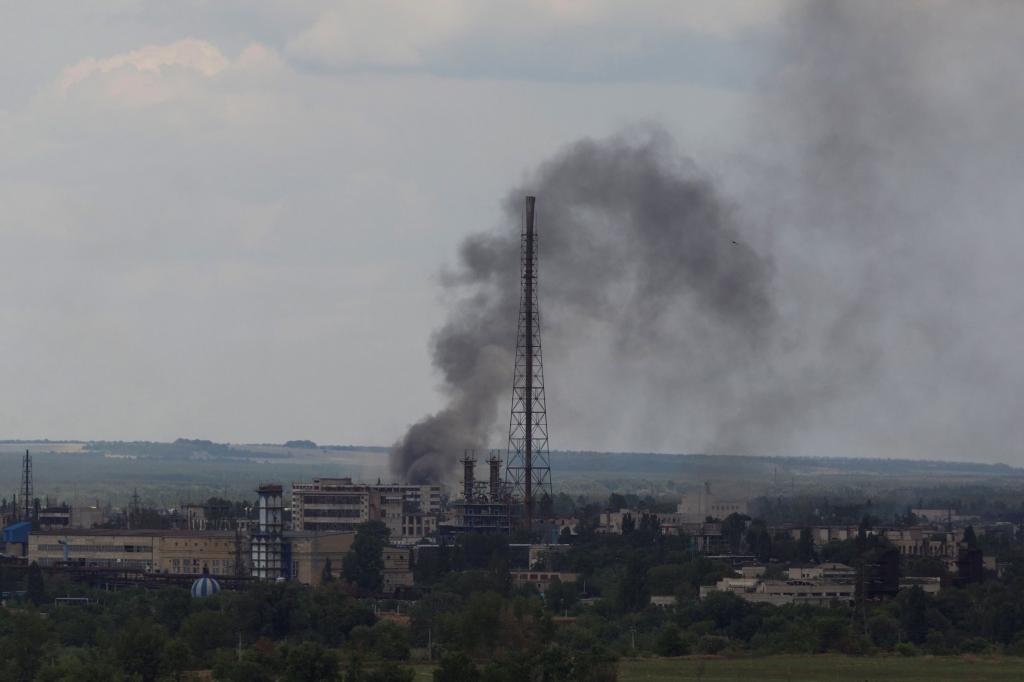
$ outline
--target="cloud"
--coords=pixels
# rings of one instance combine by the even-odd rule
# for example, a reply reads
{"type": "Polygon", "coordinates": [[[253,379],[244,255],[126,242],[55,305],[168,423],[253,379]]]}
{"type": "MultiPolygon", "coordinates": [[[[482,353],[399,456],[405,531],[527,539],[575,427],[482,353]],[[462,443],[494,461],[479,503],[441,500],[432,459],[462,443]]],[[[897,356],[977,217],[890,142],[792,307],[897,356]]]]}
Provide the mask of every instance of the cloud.
{"type": "Polygon", "coordinates": [[[53,90],[59,99],[89,99],[130,106],[148,106],[180,98],[194,91],[197,86],[227,74],[259,73],[265,75],[278,72],[283,68],[283,62],[275,51],[263,45],[252,44],[242,50],[237,59],[231,60],[214,44],[198,39],[189,38],[166,44],[156,44],[103,58],[87,57],[64,69],[56,80],[53,90]]]}
{"type": "Polygon", "coordinates": [[[429,3],[395,0],[367,3],[352,0],[324,8],[307,28],[288,40],[285,53],[296,62],[321,70],[412,69],[443,73],[484,74],[493,77],[557,80],[568,77],[617,78],[624,62],[642,64],[629,71],[643,71],[643,65],[651,66],[663,78],[667,70],[655,63],[662,58],[684,55],[675,62],[673,72],[686,75],[690,62],[721,59],[720,43],[734,43],[751,30],[762,30],[777,20],[786,3],[782,0],[723,0],[687,3],[683,11],[678,2],[667,0],[639,0],[627,4],[613,1],[545,0],[512,3],[505,0],[441,0],[429,3]],[[708,53],[695,57],[685,49],[690,42],[708,53]]]}
{"type": "Polygon", "coordinates": [[[445,0],[429,3],[380,0],[372,3],[345,2],[322,13],[309,28],[293,39],[289,45],[289,52],[298,59],[339,68],[372,65],[407,67],[421,65],[428,50],[439,47],[472,25],[473,6],[458,0],[445,0]]]}
{"type": "Polygon", "coordinates": [[[204,41],[193,39],[185,39],[168,45],[151,45],[125,53],[102,59],[88,57],[65,69],[59,80],[59,86],[65,92],[74,86],[93,77],[119,73],[117,72],[158,75],[171,68],[182,68],[210,77],[222,71],[229,65],[228,59],[213,45],[204,41]]]}
{"type": "Polygon", "coordinates": [[[228,68],[230,61],[213,45],[202,40],[186,39],[164,45],[149,45],[142,48],[100,59],[88,57],[65,69],[57,79],[56,92],[59,98],[91,101],[95,103],[116,103],[132,107],[145,107],[181,97],[189,92],[197,79],[208,79],[216,76],[228,68]]]}

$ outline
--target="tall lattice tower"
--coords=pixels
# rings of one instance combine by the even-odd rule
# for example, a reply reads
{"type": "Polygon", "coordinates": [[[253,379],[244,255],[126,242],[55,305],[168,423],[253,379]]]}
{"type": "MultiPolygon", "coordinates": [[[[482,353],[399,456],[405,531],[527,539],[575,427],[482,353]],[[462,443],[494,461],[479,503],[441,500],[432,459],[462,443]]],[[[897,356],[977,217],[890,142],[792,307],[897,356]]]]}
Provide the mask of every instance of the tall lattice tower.
{"type": "Polygon", "coordinates": [[[21,496],[21,507],[20,514],[23,521],[32,520],[34,507],[33,504],[34,495],[33,491],[32,468],[31,458],[28,450],[26,450],[23,462],[22,479],[19,493],[21,496]]]}
{"type": "Polygon", "coordinates": [[[521,240],[521,291],[514,371],[514,377],[506,471],[506,478],[514,498],[522,502],[525,526],[531,529],[538,501],[545,512],[549,509],[552,498],[552,487],[548,441],[548,428],[544,384],[537,283],[537,237],[535,229],[535,197],[528,195],[525,199],[521,240]]]}

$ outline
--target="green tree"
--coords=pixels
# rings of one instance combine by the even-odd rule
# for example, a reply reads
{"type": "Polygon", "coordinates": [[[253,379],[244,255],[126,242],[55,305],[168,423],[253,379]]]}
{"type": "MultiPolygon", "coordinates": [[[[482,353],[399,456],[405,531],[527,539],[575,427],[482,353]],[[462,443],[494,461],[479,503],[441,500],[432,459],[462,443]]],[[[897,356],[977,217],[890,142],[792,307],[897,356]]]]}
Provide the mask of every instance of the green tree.
{"type": "Polygon", "coordinates": [[[5,612],[0,608],[0,672],[7,670],[12,679],[22,682],[28,682],[37,678],[44,652],[49,636],[46,624],[38,614],[31,611],[15,612],[4,618],[5,612]]]}
{"type": "Polygon", "coordinates": [[[343,682],[366,682],[366,675],[362,655],[357,652],[352,652],[349,656],[343,677],[343,682]]]}
{"type": "Polygon", "coordinates": [[[210,652],[218,648],[231,646],[233,642],[233,623],[229,617],[218,611],[203,610],[190,615],[181,623],[180,634],[182,639],[188,646],[192,654],[197,660],[205,663],[210,652]]]}
{"type": "Polygon", "coordinates": [[[368,592],[378,592],[382,584],[383,550],[388,538],[388,531],[384,523],[377,521],[369,521],[359,525],[351,550],[345,556],[343,560],[343,572],[346,579],[362,590],[368,592]]]}
{"type": "Polygon", "coordinates": [[[163,661],[162,666],[163,670],[167,671],[175,682],[180,682],[181,678],[189,663],[189,647],[185,642],[180,639],[173,639],[168,642],[163,651],[163,661]]]}
{"type": "Polygon", "coordinates": [[[433,682],[480,682],[481,676],[480,671],[468,656],[461,652],[447,653],[442,657],[438,668],[433,671],[433,682]]]}
{"type": "Polygon", "coordinates": [[[928,605],[928,597],[919,586],[915,586],[900,595],[902,599],[900,604],[901,616],[901,625],[908,639],[915,644],[920,644],[925,641],[928,629],[926,617],[928,605]]]}
{"type": "Polygon", "coordinates": [[[732,552],[737,554],[740,551],[744,533],[750,520],[749,516],[736,513],[732,513],[722,521],[721,530],[723,538],[727,541],[732,552]]]}
{"type": "Polygon", "coordinates": [[[561,613],[574,606],[578,599],[577,586],[575,582],[567,582],[563,583],[556,575],[551,581],[545,595],[546,603],[549,609],[556,613],[561,613]]]}
{"type": "Polygon", "coordinates": [[[155,603],[156,619],[159,624],[164,626],[172,634],[176,634],[182,622],[189,615],[192,605],[192,597],[187,589],[175,587],[167,587],[155,592],[155,603]]]}
{"type": "Polygon", "coordinates": [[[870,618],[868,622],[868,628],[872,641],[877,647],[887,650],[892,650],[899,641],[899,622],[887,615],[879,614],[870,618]]]}
{"type": "Polygon", "coordinates": [[[44,581],[41,569],[35,560],[29,566],[27,574],[26,585],[26,590],[28,598],[37,606],[41,605],[46,601],[46,597],[44,581]]]}
{"type": "Polygon", "coordinates": [[[216,653],[212,670],[215,679],[219,682],[273,682],[277,679],[271,666],[248,653],[239,661],[236,652],[230,649],[222,649],[216,653]]]}
{"type": "Polygon", "coordinates": [[[625,613],[643,610],[649,602],[650,595],[647,583],[647,565],[639,552],[635,552],[630,555],[626,568],[625,574],[621,580],[619,592],[618,607],[620,611],[625,613]]]}
{"type": "Polygon", "coordinates": [[[307,641],[288,649],[285,653],[284,678],[285,682],[322,682],[328,680],[337,680],[339,671],[339,663],[335,654],[317,643],[307,641]]]}
{"type": "Polygon", "coordinates": [[[392,662],[386,662],[375,669],[367,673],[365,677],[366,682],[413,682],[416,676],[415,670],[408,668],[404,668],[392,662]]]}
{"type": "Polygon", "coordinates": [[[142,682],[154,682],[161,672],[164,661],[164,649],[167,643],[167,636],[164,629],[148,620],[137,619],[127,623],[121,630],[114,644],[115,657],[123,671],[129,675],[137,676],[142,682]]]}
{"type": "Polygon", "coordinates": [[[669,623],[660,630],[654,649],[659,656],[671,657],[676,656],[681,656],[687,653],[679,628],[673,623],[669,623]]]}
{"type": "Polygon", "coordinates": [[[371,640],[374,653],[382,659],[391,661],[408,660],[410,653],[409,641],[407,628],[400,626],[393,622],[381,620],[370,629],[371,640]]]}

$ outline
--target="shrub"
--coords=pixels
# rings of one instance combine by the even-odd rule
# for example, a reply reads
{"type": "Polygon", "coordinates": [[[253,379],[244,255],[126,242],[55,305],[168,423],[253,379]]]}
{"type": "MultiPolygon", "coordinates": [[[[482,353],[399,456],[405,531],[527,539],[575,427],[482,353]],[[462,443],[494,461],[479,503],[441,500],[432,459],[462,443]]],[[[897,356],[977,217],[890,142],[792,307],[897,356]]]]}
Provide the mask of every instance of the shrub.
{"type": "Polygon", "coordinates": [[[728,639],[724,637],[711,635],[706,635],[698,639],[697,648],[700,653],[707,654],[717,654],[722,652],[729,643],[728,639]]]}
{"type": "Polygon", "coordinates": [[[990,642],[984,638],[980,637],[971,637],[961,642],[959,646],[960,653],[979,654],[987,652],[991,646],[990,642]]]}
{"type": "Polygon", "coordinates": [[[918,649],[914,645],[904,642],[896,645],[895,651],[902,656],[911,657],[919,655],[918,649]]]}
{"type": "Polygon", "coordinates": [[[680,632],[679,628],[673,624],[669,624],[662,628],[654,645],[654,651],[660,656],[681,656],[687,654],[687,649],[680,632]]]}

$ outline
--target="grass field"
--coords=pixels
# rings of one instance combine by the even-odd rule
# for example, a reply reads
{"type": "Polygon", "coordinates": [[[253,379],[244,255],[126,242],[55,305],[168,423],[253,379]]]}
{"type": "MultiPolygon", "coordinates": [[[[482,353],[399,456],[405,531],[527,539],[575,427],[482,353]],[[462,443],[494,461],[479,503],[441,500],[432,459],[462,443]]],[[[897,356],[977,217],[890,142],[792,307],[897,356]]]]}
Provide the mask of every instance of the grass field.
{"type": "Polygon", "coordinates": [[[784,656],[744,659],[648,659],[626,660],[621,663],[620,682],[674,682],[680,680],[700,680],[707,682],[763,681],[837,682],[890,682],[1001,681],[1024,680],[1024,659],[1010,658],[906,657],[849,657],[829,655],[813,656],[784,656]],[[701,677],[699,669],[702,662],[704,670],[701,677]]]}
{"type": "MultiPolygon", "coordinates": [[[[696,658],[623,660],[620,665],[620,682],[672,682],[696,680],[703,682],[754,682],[758,681],[799,682],[1005,682],[1024,680],[1024,658],[922,657],[848,657],[832,655],[811,656],[780,656],[744,659],[704,659],[696,658]]],[[[416,682],[428,682],[432,679],[430,667],[422,666],[417,668],[416,682]]]]}

